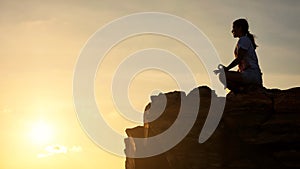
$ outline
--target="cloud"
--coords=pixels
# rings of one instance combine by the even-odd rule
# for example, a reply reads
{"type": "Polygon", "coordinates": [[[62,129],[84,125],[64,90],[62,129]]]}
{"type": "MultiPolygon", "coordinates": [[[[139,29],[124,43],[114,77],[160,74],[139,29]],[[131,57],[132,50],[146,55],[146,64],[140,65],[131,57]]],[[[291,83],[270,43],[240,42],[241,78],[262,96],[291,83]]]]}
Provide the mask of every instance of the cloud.
{"type": "Polygon", "coordinates": [[[50,145],[45,147],[43,151],[44,152],[39,153],[38,155],[37,153],[37,158],[45,158],[51,156],[62,154],[73,153],[78,153],[82,151],[82,147],[80,146],[73,146],[70,148],[69,148],[65,146],[56,144],[57,145],[50,145]]]}
{"type": "Polygon", "coordinates": [[[68,152],[68,151],[67,147],[60,145],[50,145],[52,146],[47,146],[45,149],[48,153],[53,154],[59,154],[64,153],[64,154],[68,152]]]}

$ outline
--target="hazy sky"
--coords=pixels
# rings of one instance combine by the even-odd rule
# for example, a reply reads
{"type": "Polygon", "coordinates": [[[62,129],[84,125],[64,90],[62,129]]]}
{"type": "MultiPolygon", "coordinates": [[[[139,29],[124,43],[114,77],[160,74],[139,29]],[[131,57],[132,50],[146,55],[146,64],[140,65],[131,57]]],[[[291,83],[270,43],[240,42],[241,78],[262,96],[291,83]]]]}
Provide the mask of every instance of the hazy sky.
{"type": "MultiPolygon", "coordinates": [[[[264,84],[267,88],[277,88],[286,89],[300,85],[299,53],[300,27],[300,0],[258,0],[246,1],[224,0],[190,0],[185,1],[173,0],[141,0],[137,1],[95,0],[90,1],[76,0],[60,1],[56,0],[42,1],[34,0],[20,1],[0,0],[0,71],[0,93],[1,137],[0,168],[8,168],[12,169],[23,168],[90,168],[123,168],[124,163],[123,159],[102,151],[89,140],[81,129],[73,106],[72,93],[72,83],[73,73],[77,58],[86,41],[100,28],[114,19],[137,12],[164,12],[181,17],[191,22],[206,34],[216,49],[223,63],[228,64],[233,58],[233,51],[236,41],[231,34],[232,21],[241,17],[248,18],[250,29],[257,37],[259,63],[263,72],[264,84]]],[[[110,87],[113,73],[122,59],[137,50],[156,47],[171,51],[185,60],[195,74],[198,85],[209,85],[206,73],[201,63],[194,62],[195,57],[192,52],[178,42],[166,37],[150,35],[145,35],[126,40],[111,50],[105,58],[102,73],[97,74],[95,91],[100,107],[106,114],[106,118],[116,123],[113,127],[120,132],[133,124],[122,120],[113,106],[111,99],[110,87]]],[[[129,96],[134,107],[140,112],[149,101],[149,97],[154,90],[159,89],[166,92],[178,89],[174,80],[169,76],[159,71],[149,71],[137,76],[132,83],[129,90],[129,96]]]]}

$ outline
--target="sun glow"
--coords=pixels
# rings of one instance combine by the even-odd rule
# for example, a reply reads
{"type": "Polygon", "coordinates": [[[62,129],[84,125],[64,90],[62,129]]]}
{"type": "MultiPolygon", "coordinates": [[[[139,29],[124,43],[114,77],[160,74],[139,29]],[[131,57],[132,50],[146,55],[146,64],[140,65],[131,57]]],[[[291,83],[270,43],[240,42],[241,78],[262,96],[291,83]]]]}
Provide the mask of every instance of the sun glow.
{"type": "Polygon", "coordinates": [[[30,134],[31,141],[36,144],[44,145],[42,144],[48,144],[52,141],[53,137],[53,130],[52,126],[43,121],[40,121],[32,125],[32,128],[30,134]]]}

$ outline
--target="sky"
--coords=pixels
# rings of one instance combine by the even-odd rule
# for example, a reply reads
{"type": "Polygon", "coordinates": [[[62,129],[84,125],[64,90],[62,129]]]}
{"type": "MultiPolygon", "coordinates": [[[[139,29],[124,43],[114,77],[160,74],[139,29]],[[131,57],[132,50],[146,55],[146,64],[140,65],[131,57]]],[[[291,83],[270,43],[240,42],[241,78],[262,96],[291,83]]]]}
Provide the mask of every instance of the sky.
{"type": "MultiPolygon", "coordinates": [[[[153,1],[141,0],[124,1],[108,0],[97,1],[69,0],[64,1],[52,0],[39,1],[35,0],[20,1],[0,0],[0,78],[0,113],[1,117],[0,130],[1,141],[0,168],[18,169],[28,168],[32,169],[45,168],[70,168],[74,169],[85,168],[89,169],[100,168],[124,168],[124,158],[112,154],[101,149],[91,141],[83,130],[77,117],[73,101],[73,75],[78,57],[85,44],[94,33],[109,22],[124,16],[139,12],[162,12],[178,16],[187,20],[200,29],[208,38],[215,48],[223,64],[229,64],[233,57],[233,50],[237,40],[233,38],[231,32],[232,22],[239,17],[247,18],[250,25],[250,32],[256,35],[257,51],[260,66],[263,73],[264,86],[268,88],[276,88],[285,89],[300,86],[299,52],[300,4],[299,0],[254,0],[250,1],[220,0],[191,0],[183,1],[177,0],[153,1]]],[[[197,86],[206,85],[211,86],[207,73],[203,65],[196,57],[194,53],[181,43],[171,38],[157,35],[144,35],[129,38],[121,42],[111,49],[99,67],[95,80],[95,95],[99,108],[107,121],[118,132],[125,135],[124,129],[138,124],[123,119],[113,102],[111,87],[114,73],[120,63],[131,54],[142,49],[153,48],[158,48],[170,51],[180,57],[190,68],[196,78],[197,86]]],[[[157,70],[148,70],[135,75],[127,91],[130,102],[136,111],[142,112],[151,95],[160,92],[167,92],[179,89],[175,79],[164,72],[157,70]]]]}

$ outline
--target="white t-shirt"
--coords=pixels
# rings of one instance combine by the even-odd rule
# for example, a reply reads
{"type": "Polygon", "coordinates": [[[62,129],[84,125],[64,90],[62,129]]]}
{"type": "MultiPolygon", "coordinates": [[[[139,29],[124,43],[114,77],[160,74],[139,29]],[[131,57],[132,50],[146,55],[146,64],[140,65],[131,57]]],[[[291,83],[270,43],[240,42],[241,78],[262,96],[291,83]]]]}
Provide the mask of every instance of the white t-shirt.
{"type": "Polygon", "coordinates": [[[244,79],[245,83],[253,83],[262,84],[262,74],[258,63],[258,59],[255,50],[251,41],[248,36],[242,36],[244,37],[240,37],[238,41],[234,52],[237,58],[238,50],[240,48],[247,50],[247,53],[238,65],[239,69],[238,71],[241,72],[244,79]]]}
{"type": "Polygon", "coordinates": [[[243,48],[241,49],[247,50],[247,55],[242,59],[240,64],[239,65],[239,72],[242,72],[248,69],[256,70],[256,71],[260,72],[260,68],[259,68],[257,56],[254,48],[251,41],[248,36],[242,36],[244,37],[240,37],[238,41],[235,50],[235,54],[237,58],[237,52],[239,48],[243,48]]]}

